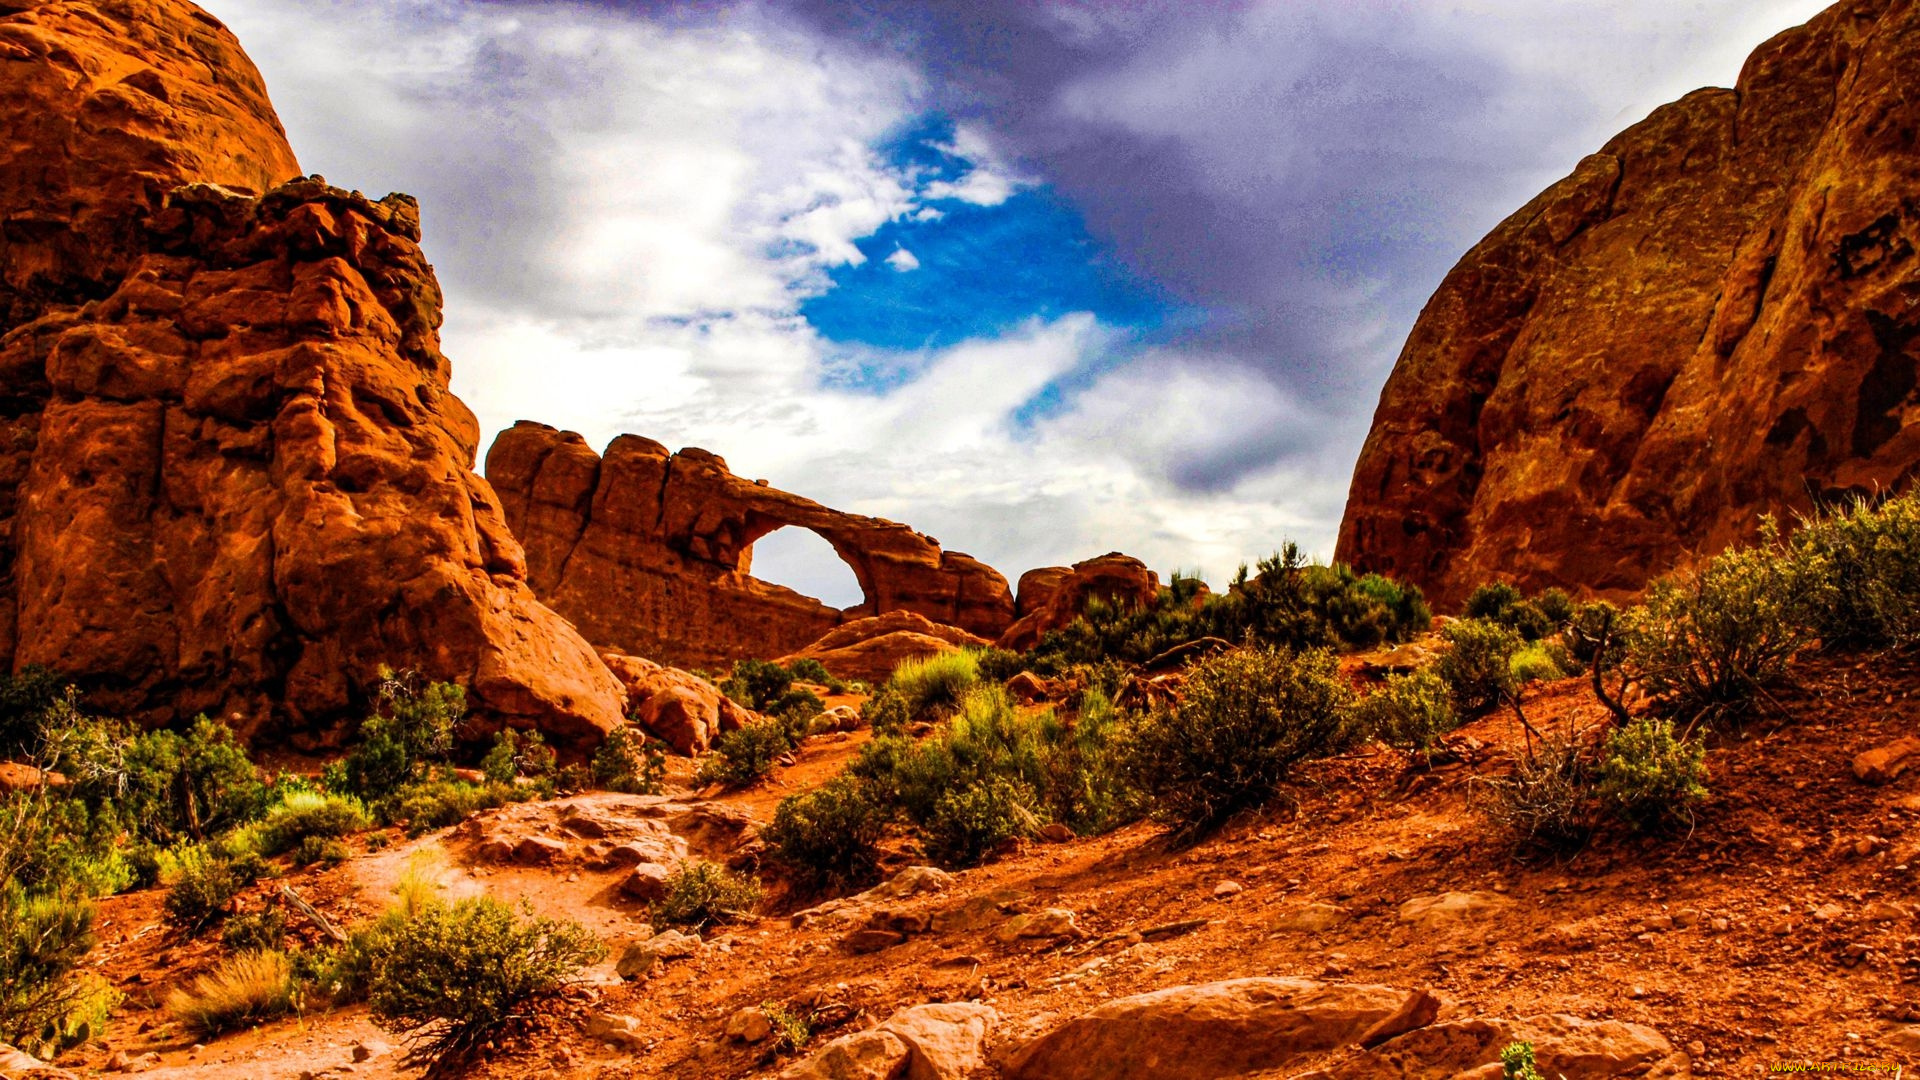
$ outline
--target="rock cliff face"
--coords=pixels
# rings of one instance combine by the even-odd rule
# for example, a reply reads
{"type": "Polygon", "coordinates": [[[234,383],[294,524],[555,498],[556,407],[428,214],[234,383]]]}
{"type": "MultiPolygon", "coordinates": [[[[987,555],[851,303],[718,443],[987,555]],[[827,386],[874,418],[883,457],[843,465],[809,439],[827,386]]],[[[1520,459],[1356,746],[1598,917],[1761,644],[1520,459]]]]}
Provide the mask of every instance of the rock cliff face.
{"type": "Polygon", "coordinates": [[[1920,262],[1913,257],[1920,230],[1920,106],[1908,91],[1920,78],[1920,6],[1888,0],[1849,0],[1768,42],[1750,57],[1735,89],[1703,89],[1657,111],[1610,142],[1481,241],[1448,276],[1419,319],[1385,389],[1354,477],[1336,557],[1362,568],[1412,579],[1442,605],[1456,604],[1478,582],[1497,577],[1611,594],[1635,590],[1654,574],[1752,535],[1759,513],[1803,511],[1826,499],[1906,486],[1920,461],[1920,262]]]}
{"type": "Polygon", "coordinates": [[[1031,570],[1020,577],[1019,619],[1007,628],[996,643],[999,647],[1022,652],[1033,648],[1046,633],[1066,626],[1085,611],[1088,601],[1097,597],[1123,607],[1149,606],[1156,600],[1160,587],[1158,576],[1139,560],[1115,551],[1065,567],[1048,567],[1031,570]]]}
{"type": "Polygon", "coordinates": [[[721,457],[695,448],[671,454],[659,442],[624,434],[597,455],[578,434],[523,420],[497,438],[487,454],[487,478],[500,493],[507,521],[525,548],[530,581],[538,595],[600,646],[673,664],[701,667],[746,657],[773,658],[804,648],[844,621],[904,610],[989,638],[996,636],[1013,620],[1014,600],[1000,573],[967,555],[943,551],[935,541],[901,524],[837,511],[730,473],[721,457]],[[750,575],[752,544],[786,525],[809,529],[827,540],[854,571],[866,597],[861,605],[842,611],[750,575]]]}
{"type": "Polygon", "coordinates": [[[156,724],[202,711],[230,717],[243,732],[325,730],[356,715],[381,663],[467,684],[477,715],[585,743],[620,721],[621,688],[581,637],[535,599],[492,490],[471,471],[479,435],[472,414],[448,392],[449,365],[437,346],[441,296],[418,246],[418,208],[405,195],[374,202],[299,174],[253,68],[218,20],[178,0],[0,1],[0,67],[10,89],[0,105],[0,294],[7,314],[0,358],[0,655],[15,668],[39,663],[74,677],[99,706],[156,724]]]}

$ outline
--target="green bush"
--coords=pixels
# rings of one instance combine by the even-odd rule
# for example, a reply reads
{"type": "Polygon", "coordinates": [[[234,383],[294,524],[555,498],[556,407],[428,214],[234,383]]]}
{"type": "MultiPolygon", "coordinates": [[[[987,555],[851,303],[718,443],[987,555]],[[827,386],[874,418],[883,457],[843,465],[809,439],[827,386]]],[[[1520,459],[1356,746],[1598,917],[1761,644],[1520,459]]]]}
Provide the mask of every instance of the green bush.
{"type": "Polygon", "coordinates": [[[749,787],[769,775],[780,756],[789,752],[794,747],[786,727],[778,720],[770,719],[755,722],[737,730],[722,734],[715,742],[713,751],[701,764],[695,778],[702,783],[718,783],[734,788],[749,787]]]}
{"type": "Polygon", "coordinates": [[[537,793],[535,789],[490,781],[482,784],[449,779],[413,783],[399,790],[389,800],[390,820],[404,822],[409,836],[415,837],[462,822],[476,812],[530,799],[537,793]]]}
{"type": "Polygon", "coordinates": [[[1341,678],[1334,657],[1323,649],[1304,653],[1260,647],[1217,653],[1188,669],[1184,700],[1176,707],[1157,709],[1140,728],[1135,741],[1135,767],[1157,817],[1188,837],[1204,833],[1238,811],[1267,803],[1300,762],[1339,753],[1357,736],[1353,692],[1341,678]]]}
{"type": "Polygon", "coordinates": [[[1591,832],[1595,795],[1593,770],[1574,744],[1563,740],[1548,742],[1541,750],[1518,761],[1511,775],[1503,778],[1479,778],[1485,796],[1478,803],[1483,815],[1508,832],[1520,849],[1566,850],[1582,844],[1591,832]]]}
{"type": "Polygon", "coordinates": [[[663,743],[648,740],[641,731],[633,727],[620,727],[610,733],[595,754],[592,765],[594,781],[604,790],[641,795],[660,794],[664,787],[666,755],[663,743]]]}
{"type": "Polygon", "coordinates": [[[117,796],[115,801],[128,825],[143,838],[165,846],[185,837],[201,841],[256,818],[266,806],[266,787],[229,727],[199,716],[184,736],[164,730],[143,733],[122,745],[120,773],[109,781],[117,796]]]}
{"type": "Polygon", "coordinates": [[[203,929],[226,918],[240,892],[258,880],[264,869],[257,856],[243,855],[235,857],[200,846],[184,848],[177,856],[177,869],[164,903],[167,914],[189,936],[197,935],[203,929]]]}
{"type": "Polygon", "coordinates": [[[771,1028],[770,1049],[775,1055],[797,1052],[806,1046],[813,1036],[811,1016],[776,1002],[763,1002],[760,1008],[771,1028]]]}
{"type": "Polygon", "coordinates": [[[887,684],[887,690],[899,696],[905,703],[910,721],[937,721],[957,710],[969,691],[980,681],[977,659],[973,653],[963,650],[954,650],[906,660],[897,666],[887,684]]]}
{"type": "Polygon", "coordinates": [[[805,884],[814,889],[846,890],[872,883],[877,873],[877,845],[886,827],[888,812],[862,783],[844,774],[815,789],[787,797],[778,804],[773,821],[761,834],[774,858],[795,869],[805,884]]]}
{"type": "Polygon", "coordinates": [[[0,1041],[37,1053],[56,1051],[77,1041],[74,1020],[90,1015],[98,991],[77,969],[94,942],[92,904],[64,895],[27,896],[14,882],[0,883],[0,1041]]]}
{"type": "Polygon", "coordinates": [[[1040,746],[1038,790],[1046,815],[1084,835],[1098,834],[1138,819],[1145,811],[1145,801],[1128,776],[1133,730],[1130,721],[1097,686],[1082,691],[1077,711],[1069,722],[1062,722],[1048,709],[1033,719],[1040,746]]]}
{"type": "Polygon", "coordinates": [[[980,680],[993,683],[1003,683],[1026,670],[1026,659],[1022,654],[997,647],[989,646],[971,650],[975,660],[975,667],[980,680]]]}
{"type": "MultiPolygon", "coordinates": [[[[1469,597],[1463,609],[1463,618],[1498,624],[1512,630],[1529,642],[1536,641],[1553,632],[1556,627],[1555,621],[1536,603],[1526,600],[1520,590],[1506,581],[1480,585],[1469,597]]],[[[1559,593],[1551,603],[1558,609],[1566,599],[1564,593],[1559,593]]]]}
{"type": "Polygon", "coordinates": [[[1516,651],[1509,660],[1509,669],[1516,684],[1523,685],[1538,681],[1551,681],[1565,678],[1567,674],[1559,660],[1564,657],[1556,656],[1557,650],[1548,644],[1536,641],[1516,651]]]}
{"type": "Polygon", "coordinates": [[[371,816],[360,802],[352,797],[306,791],[295,791],[288,794],[268,811],[258,824],[255,833],[260,854],[269,857],[283,854],[311,838],[336,838],[364,831],[374,825],[371,816]]]}
{"type": "Polygon", "coordinates": [[[278,907],[268,906],[259,911],[234,916],[227,921],[221,935],[222,944],[232,952],[282,951],[286,934],[286,918],[278,907]]]}
{"type": "Polygon", "coordinates": [[[1500,1054],[1500,1059],[1502,1066],[1502,1080],[1545,1080],[1537,1067],[1535,1049],[1531,1043],[1515,1041],[1503,1048],[1500,1054]]]}
{"type": "Polygon", "coordinates": [[[1448,625],[1442,632],[1445,648],[1435,665],[1435,671],[1448,686],[1456,711],[1466,718],[1479,716],[1498,706],[1517,690],[1518,685],[1511,668],[1511,659],[1523,646],[1521,635],[1505,625],[1479,620],[1462,620],[1448,625]]]}
{"type": "Polygon", "coordinates": [[[370,966],[368,1002],[372,1018],[382,1029],[406,1035],[410,1041],[408,1063],[438,1066],[463,1059],[515,1022],[528,1018],[530,1005],[559,993],[578,977],[580,970],[605,956],[605,947],[577,924],[517,915],[513,909],[490,897],[477,896],[450,904],[433,903],[401,922],[374,945],[370,966]]]}
{"type": "Polygon", "coordinates": [[[793,675],[789,670],[773,662],[749,659],[736,662],[729,676],[718,685],[723,693],[745,708],[764,712],[792,687],[793,675]]]}
{"type": "Polygon", "coordinates": [[[1430,667],[1422,667],[1410,673],[1389,676],[1380,688],[1363,699],[1358,709],[1361,728],[1392,747],[1428,755],[1441,736],[1460,726],[1447,683],[1430,667]]]}
{"type": "Polygon", "coordinates": [[[1612,670],[1618,663],[1623,650],[1623,633],[1625,625],[1618,608],[1606,601],[1596,601],[1576,606],[1563,635],[1570,656],[1580,665],[1588,668],[1598,665],[1602,671],[1612,670]]]}
{"type": "Polygon", "coordinates": [[[1043,820],[1035,813],[1033,788],[1005,776],[989,775],[977,783],[946,789],[934,803],[921,828],[928,856],[941,865],[959,867],[975,865],[1007,839],[1034,834],[1043,820]]]}
{"type": "Polygon", "coordinates": [[[759,904],[762,892],[759,882],[751,877],[736,874],[719,865],[694,860],[682,863],[666,880],[664,896],[652,905],[650,915],[655,924],[701,927],[714,923],[732,922],[750,916],[759,904]]]}
{"type": "Polygon", "coordinates": [[[340,839],[315,836],[304,837],[291,851],[290,858],[295,866],[306,866],[316,863],[329,867],[336,866],[350,858],[351,852],[340,839]]]}
{"type": "Polygon", "coordinates": [[[77,712],[77,693],[65,680],[46,668],[36,665],[28,665],[15,674],[0,674],[0,757],[15,758],[38,753],[46,739],[49,715],[64,703],[67,712],[77,712]]]}
{"type": "Polygon", "coordinates": [[[1806,574],[1801,586],[1814,629],[1828,646],[1868,647],[1910,646],[1920,642],[1920,606],[1913,601],[1920,592],[1920,493],[1910,492],[1881,502],[1859,499],[1838,510],[1805,521],[1792,539],[1792,553],[1806,574]]]}
{"type": "Polygon", "coordinates": [[[494,743],[482,760],[481,773],[489,783],[512,784],[523,776],[550,785],[557,771],[556,754],[538,730],[518,732],[510,728],[504,728],[495,735],[494,743]]]}
{"type": "Polygon", "coordinates": [[[1741,717],[1766,690],[1785,679],[1791,658],[1814,641],[1814,615],[1807,602],[1819,592],[1808,585],[1806,568],[1781,546],[1769,524],[1761,545],[1725,551],[1697,571],[1661,579],[1650,587],[1641,605],[1627,614],[1624,662],[1647,690],[1684,718],[1717,722],[1741,717]]]}
{"type": "Polygon", "coordinates": [[[1708,797],[1704,744],[1698,739],[1676,737],[1670,721],[1641,718],[1612,731],[1600,764],[1598,794],[1604,804],[1638,830],[1656,831],[1675,826],[1692,826],[1694,807],[1708,797]]]}
{"type": "Polygon", "coordinates": [[[1560,588],[1548,588],[1534,597],[1533,603],[1552,627],[1557,628],[1568,625],[1578,608],[1570,595],[1560,588]]]}
{"type": "Polygon", "coordinates": [[[398,673],[383,668],[374,693],[374,711],[360,726],[360,743],[344,758],[343,785],[346,792],[372,802],[391,795],[423,774],[431,763],[444,760],[452,746],[455,729],[464,719],[466,711],[465,688],[455,683],[430,682],[420,688],[416,674],[398,673]]]}
{"type": "Polygon", "coordinates": [[[825,711],[825,706],[821,699],[809,689],[794,686],[771,702],[767,710],[768,715],[781,720],[790,733],[805,733],[809,720],[825,711]]]}
{"type": "Polygon", "coordinates": [[[907,700],[898,693],[884,688],[861,705],[862,720],[879,736],[899,734],[907,730],[912,719],[907,700]]]}

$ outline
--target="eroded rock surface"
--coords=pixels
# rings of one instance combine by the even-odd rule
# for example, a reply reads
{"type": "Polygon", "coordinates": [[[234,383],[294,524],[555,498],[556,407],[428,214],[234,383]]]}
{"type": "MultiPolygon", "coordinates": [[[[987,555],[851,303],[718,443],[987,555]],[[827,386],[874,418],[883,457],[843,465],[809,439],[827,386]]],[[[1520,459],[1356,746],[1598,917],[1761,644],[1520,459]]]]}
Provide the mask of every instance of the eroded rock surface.
{"type": "Polygon", "coordinates": [[[1905,90],[1920,78],[1920,7],[1883,0],[1848,0],[1758,48],[1733,89],[1704,89],[1653,112],[1497,227],[1462,259],[1426,305],[1387,384],[1354,477],[1336,556],[1359,567],[1414,580],[1444,608],[1491,577],[1610,593],[1630,591],[1677,563],[1750,537],[1759,513],[1807,510],[1820,498],[1904,487],[1920,460],[1920,360],[1919,159],[1912,140],[1920,106],[1905,90]]]}
{"type": "Polygon", "coordinates": [[[1048,632],[1065,626],[1084,611],[1088,600],[1096,597],[1121,606],[1143,606],[1152,604],[1159,593],[1158,576],[1137,558],[1113,552],[1074,564],[1071,568],[1051,567],[1029,571],[1020,577],[1019,618],[999,637],[998,646],[1019,651],[1032,648],[1048,632]]]}
{"type": "Polygon", "coordinates": [[[877,684],[886,680],[901,662],[959,649],[989,645],[987,640],[955,627],[943,625],[912,612],[897,611],[844,623],[798,652],[780,659],[784,663],[807,658],[819,660],[833,675],[845,679],[861,679],[877,684]]]}
{"type": "Polygon", "coordinates": [[[72,676],[102,709],[154,723],[205,712],[230,718],[241,731],[325,729],[361,715],[381,664],[466,684],[482,726],[539,726],[567,742],[590,743],[619,720],[619,688],[580,635],[535,599],[493,493],[471,470],[479,436],[473,416],[448,390],[449,363],[439,350],[440,292],[420,249],[418,207],[404,195],[375,201],[301,178],[251,65],[219,22],[186,2],[0,4],[0,62],[10,91],[0,109],[0,277],[8,331],[0,346],[0,656],[16,667],[39,663],[72,676]]]}
{"type": "Polygon", "coordinates": [[[747,657],[772,658],[802,649],[845,621],[902,610],[985,637],[997,636],[1013,619],[1013,600],[1004,577],[986,565],[895,522],[845,513],[731,474],[722,457],[691,448],[672,455],[660,443],[634,435],[619,436],[599,455],[574,433],[523,420],[497,438],[487,454],[487,477],[501,494],[508,522],[526,550],[530,579],[538,595],[600,646],[681,666],[709,666],[747,657]],[[809,529],[828,541],[853,570],[866,596],[864,604],[842,611],[750,575],[752,545],[771,531],[788,526],[809,529]]]}

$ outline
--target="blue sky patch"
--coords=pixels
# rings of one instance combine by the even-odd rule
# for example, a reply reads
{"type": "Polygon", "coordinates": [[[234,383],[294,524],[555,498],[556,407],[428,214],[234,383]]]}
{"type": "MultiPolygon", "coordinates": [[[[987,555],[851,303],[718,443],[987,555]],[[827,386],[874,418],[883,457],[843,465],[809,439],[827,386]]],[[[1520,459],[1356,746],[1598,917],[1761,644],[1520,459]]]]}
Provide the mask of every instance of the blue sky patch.
{"type": "MultiPolygon", "coordinates": [[[[911,379],[916,366],[871,355],[875,352],[925,352],[972,340],[993,338],[1032,319],[1051,320],[1073,312],[1092,312],[1104,325],[1150,331],[1168,319],[1172,305],[1157,288],[1122,269],[1087,233],[1079,214],[1046,186],[1020,186],[1005,201],[989,206],[952,198],[922,198],[922,211],[893,221],[857,243],[866,262],[832,269],[827,290],[802,302],[800,313],[825,339],[881,362],[855,362],[836,373],[849,387],[881,391],[911,379]]],[[[934,116],[880,148],[891,164],[910,174],[923,194],[931,184],[962,181],[972,165],[951,153],[952,122],[934,116]]]]}

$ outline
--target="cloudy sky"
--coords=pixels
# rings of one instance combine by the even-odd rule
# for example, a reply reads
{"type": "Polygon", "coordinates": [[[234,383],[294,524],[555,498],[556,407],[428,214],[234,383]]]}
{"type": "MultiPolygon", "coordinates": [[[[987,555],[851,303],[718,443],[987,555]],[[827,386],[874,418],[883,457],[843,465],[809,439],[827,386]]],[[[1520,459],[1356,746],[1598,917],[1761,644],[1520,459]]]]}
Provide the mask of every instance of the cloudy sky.
{"type": "MultiPolygon", "coordinates": [[[[1329,555],[1353,461],[1400,343],[1439,278],[1479,236],[1623,127],[1695,87],[1730,84],[1753,46],[1821,9],[1819,0],[1277,0],[1253,2],[1038,0],[657,3],[578,0],[202,0],[237,32],[262,71],[303,166],[344,187],[416,194],[447,304],[444,340],[458,391],[492,433],[524,417],[579,431],[598,447],[625,431],[721,453],[737,472],[841,508],[901,520],[1016,575],[1116,549],[1217,582],[1291,538],[1329,555]]],[[[834,602],[858,602],[851,575],[816,538],[784,529],[758,546],[755,572],[834,602]]]]}

